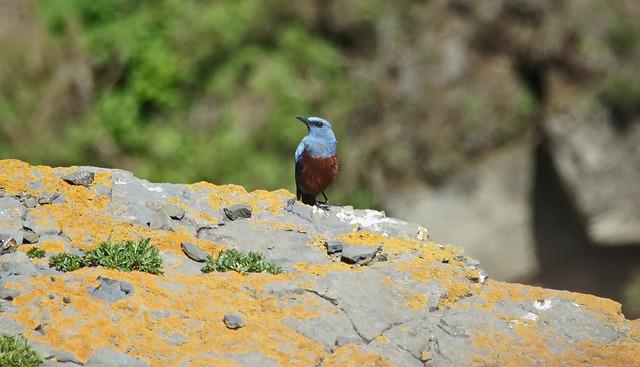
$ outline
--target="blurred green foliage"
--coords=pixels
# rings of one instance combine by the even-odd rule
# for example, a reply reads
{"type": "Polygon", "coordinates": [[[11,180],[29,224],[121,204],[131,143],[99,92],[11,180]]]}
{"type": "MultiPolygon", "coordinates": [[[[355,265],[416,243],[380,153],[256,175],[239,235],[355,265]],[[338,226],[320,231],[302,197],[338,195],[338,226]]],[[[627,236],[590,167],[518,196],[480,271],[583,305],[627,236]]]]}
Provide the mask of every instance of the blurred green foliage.
{"type": "MultiPolygon", "coordinates": [[[[320,115],[337,122],[344,116],[343,101],[349,92],[341,52],[321,36],[315,35],[280,2],[244,1],[227,0],[211,2],[165,0],[136,2],[124,1],[92,2],[77,0],[38,1],[38,11],[46,27],[46,53],[73,52],[78,54],[64,56],[57,62],[84,65],[91,71],[86,75],[88,87],[84,89],[67,80],[53,79],[51,83],[68,83],[58,89],[78,89],[79,99],[59,102],[76,104],[77,114],[59,119],[49,118],[40,124],[39,133],[46,134],[48,129],[60,129],[59,140],[48,143],[59,145],[59,149],[19,149],[18,156],[33,163],[111,166],[133,170],[137,175],[154,181],[236,183],[251,189],[293,188],[293,153],[298,142],[306,133],[306,128],[295,119],[296,115],[320,115]],[[285,20],[276,24],[269,21],[278,18],[285,20]]],[[[12,110],[30,107],[16,95],[13,101],[0,105],[0,114],[17,120],[24,119],[28,112],[12,110]]],[[[334,122],[340,137],[342,127],[334,122]]]]}

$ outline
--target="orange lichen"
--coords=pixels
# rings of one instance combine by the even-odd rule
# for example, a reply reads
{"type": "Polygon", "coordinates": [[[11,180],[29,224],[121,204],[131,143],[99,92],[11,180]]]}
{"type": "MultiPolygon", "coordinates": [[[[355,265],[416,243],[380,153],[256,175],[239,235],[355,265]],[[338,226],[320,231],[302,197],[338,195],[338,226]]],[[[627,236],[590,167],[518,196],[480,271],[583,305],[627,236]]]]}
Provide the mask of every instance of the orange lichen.
{"type": "Polygon", "coordinates": [[[391,279],[392,278],[387,276],[383,278],[381,282],[383,285],[387,285],[388,286],[393,284],[393,280],[391,279]]]}
{"type": "Polygon", "coordinates": [[[24,162],[7,158],[6,160],[0,160],[0,172],[4,172],[0,176],[0,187],[2,187],[6,195],[18,195],[28,190],[29,182],[36,180],[36,176],[32,172],[33,167],[24,162]],[[16,177],[22,178],[17,181],[16,177]]]}
{"type": "Polygon", "coordinates": [[[376,340],[382,344],[388,344],[389,342],[389,338],[385,335],[381,334],[376,337],[376,340]]]}
{"type": "Polygon", "coordinates": [[[310,274],[322,276],[326,275],[330,271],[362,271],[365,267],[355,267],[341,262],[337,262],[329,264],[309,264],[305,262],[299,262],[294,264],[293,268],[297,270],[310,274]]]}
{"type": "Polygon", "coordinates": [[[440,309],[446,307],[454,307],[456,302],[461,299],[469,295],[470,295],[470,289],[468,284],[458,283],[454,283],[446,286],[446,293],[445,297],[441,298],[438,307],[440,309]]]}
{"type": "Polygon", "coordinates": [[[426,309],[427,302],[427,298],[426,295],[422,294],[415,294],[408,296],[404,296],[404,298],[407,302],[407,305],[410,309],[415,310],[422,310],[426,309]]]}
{"type": "Polygon", "coordinates": [[[305,228],[297,226],[292,223],[288,222],[279,222],[264,220],[258,220],[253,222],[252,220],[251,225],[255,227],[266,227],[278,231],[293,231],[301,233],[305,233],[307,232],[305,228]]]}
{"type": "Polygon", "coordinates": [[[382,235],[377,233],[371,232],[358,232],[354,233],[349,233],[336,237],[336,240],[344,242],[348,244],[355,244],[369,246],[379,245],[384,243],[388,240],[382,235]]]}
{"type": "Polygon", "coordinates": [[[64,241],[60,240],[52,241],[54,240],[48,240],[42,242],[38,244],[38,248],[39,248],[46,251],[47,252],[53,252],[58,253],[67,251],[67,249],[64,241]]]}
{"type": "Polygon", "coordinates": [[[94,179],[92,185],[102,185],[106,187],[112,187],[113,182],[112,181],[112,172],[106,171],[99,171],[94,174],[94,179]]]}
{"type": "MultiPolygon", "coordinates": [[[[284,216],[283,207],[283,200],[288,199],[294,198],[294,195],[285,189],[281,189],[276,191],[271,192],[263,190],[258,190],[254,191],[249,194],[250,198],[256,203],[267,204],[263,209],[269,211],[278,216],[284,216]]],[[[255,205],[255,209],[260,209],[262,206],[255,205]]]]}
{"type": "Polygon", "coordinates": [[[348,344],[339,348],[333,353],[328,356],[323,362],[323,367],[342,367],[346,366],[369,367],[394,367],[389,361],[375,354],[365,354],[353,344],[348,344]]]}

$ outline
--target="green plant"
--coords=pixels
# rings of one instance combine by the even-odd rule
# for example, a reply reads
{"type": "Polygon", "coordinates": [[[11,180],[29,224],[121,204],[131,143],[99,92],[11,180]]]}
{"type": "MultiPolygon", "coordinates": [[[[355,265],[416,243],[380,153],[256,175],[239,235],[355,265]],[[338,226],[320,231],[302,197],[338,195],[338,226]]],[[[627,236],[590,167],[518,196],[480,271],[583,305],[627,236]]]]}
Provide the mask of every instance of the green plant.
{"type": "Polygon", "coordinates": [[[247,256],[235,249],[229,249],[224,251],[220,251],[217,258],[215,259],[210,255],[208,255],[208,259],[201,271],[206,273],[214,271],[223,272],[233,270],[245,275],[251,272],[259,273],[265,271],[271,274],[278,274],[282,273],[282,268],[271,263],[266,262],[262,254],[255,252],[249,252],[247,256]]]}
{"type": "Polygon", "coordinates": [[[14,367],[25,367],[38,366],[44,364],[44,359],[35,351],[32,348],[24,337],[20,336],[14,336],[6,334],[0,334],[0,366],[14,367]]]}
{"type": "Polygon", "coordinates": [[[118,242],[120,243],[106,242],[100,243],[95,249],[87,251],[85,255],[85,260],[88,266],[101,266],[122,271],[129,272],[135,270],[159,275],[163,274],[162,267],[162,260],[159,256],[158,248],[150,244],[150,239],[144,239],[136,242],[134,241],[118,242]]]}
{"type": "Polygon", "coordinates": [[[73,271],[85,266],[86,264],[84,258],[78,255],[69,253],[61,253],[51,257],[49,260],[50,267],[55,267],[59,271],[65,271],[63,272],[73,271]]]}
{"type": "Polygon", "coordinates": [[[163,275],[162,266],[162,260],[159,256],[159,252],[157,248],[149,243],[150,239],[145,239],[138,241],[129,241],[116,243],[112,242],[101,242],[95,249],[87,251],[83,257],[74,254],[66,253],[61,253],[50,258],[50,266],[55,268],[60,271],[73,271],[85,266],[101,266],[112,269],[117,269],[121,271],[128,272],[135,270],[159,275],[163,275]]]}
{"type": "Polygon", "coordinates": [[[26,252],[26,255],[30,258],[42,258],[45,256],[46,252],[42,249],[35,247],[32,248],[26,252]]]}

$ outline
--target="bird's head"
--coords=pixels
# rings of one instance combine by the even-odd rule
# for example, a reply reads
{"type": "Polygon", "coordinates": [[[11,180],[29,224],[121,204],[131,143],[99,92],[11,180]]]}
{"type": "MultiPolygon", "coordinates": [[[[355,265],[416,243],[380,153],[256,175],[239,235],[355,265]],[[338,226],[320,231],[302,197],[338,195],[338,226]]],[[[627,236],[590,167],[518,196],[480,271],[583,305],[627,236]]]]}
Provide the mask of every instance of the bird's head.
{"type": "Polygon", "coordinates": [[[317,117],[310,117],[306,118],[301,116],[296,116],[296,118],[306,124],[308,129],[310,137],[315,137],[329,141],[336,141],[335,136],[332,130],[331,124],[327,121],[321,118],[317,117]]]}

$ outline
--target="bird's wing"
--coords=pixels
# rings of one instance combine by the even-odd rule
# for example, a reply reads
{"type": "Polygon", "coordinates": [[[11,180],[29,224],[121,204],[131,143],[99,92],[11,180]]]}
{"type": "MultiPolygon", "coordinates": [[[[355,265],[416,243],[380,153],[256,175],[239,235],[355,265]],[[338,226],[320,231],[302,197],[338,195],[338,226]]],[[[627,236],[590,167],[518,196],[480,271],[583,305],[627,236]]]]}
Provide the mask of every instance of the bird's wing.
{"type": "Polygon", "coordinates": [[[296,150],[295,155],[295,172],[296,192],[296,196],[299,201],[302,196],[302,192],[300,188],[300,177],[302,169],[303,159],[304,143],[304,139],[299,145],[296,150]]]}

